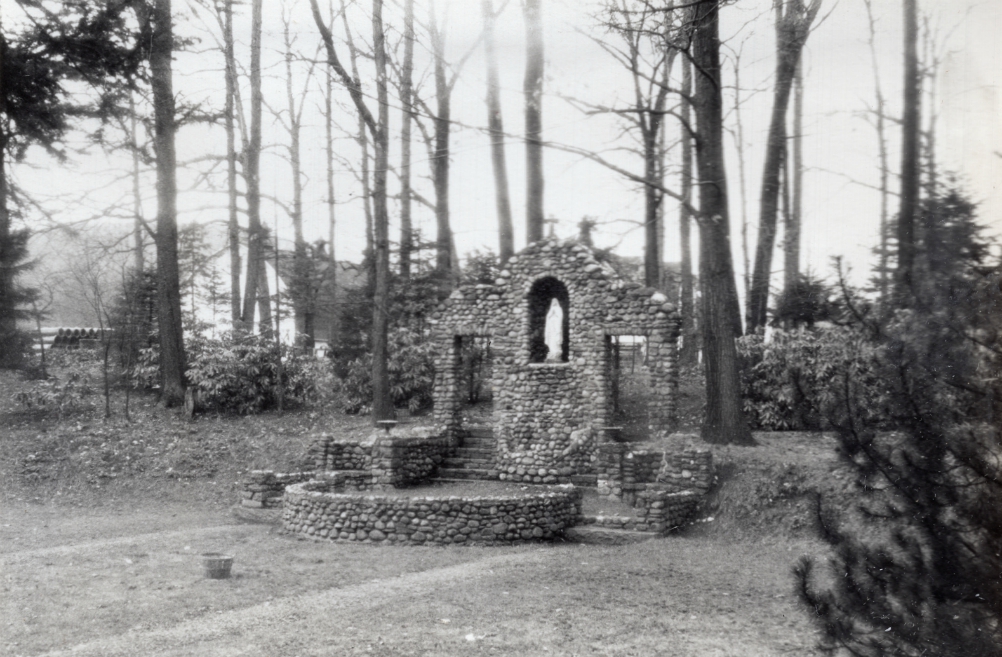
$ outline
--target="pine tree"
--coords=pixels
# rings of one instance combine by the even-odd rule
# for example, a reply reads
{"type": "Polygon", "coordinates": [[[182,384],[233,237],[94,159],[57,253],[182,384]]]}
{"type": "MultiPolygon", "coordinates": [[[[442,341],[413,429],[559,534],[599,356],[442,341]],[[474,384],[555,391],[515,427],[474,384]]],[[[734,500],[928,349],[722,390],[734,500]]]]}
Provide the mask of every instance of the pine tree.
{"type": "Polygon", "coordinates": [[[890,318],[861,324],[871,338],[862,344],[873,351],[864,371],[844,371],[835,384],[829,419],[838,432],[841,455],[854,470],[862,501],[858,512],[837,514],[819,501],[819,532],[834,551],[829,560],[831,578],[817,578],[813,561],[805,559],[796,567],[802,597],[820,628],[824,647],[862,656],[891,655],[1002,656],[1002,555],[1002,468],[997,457],[1001,450],[1002,386],[997,379],[1002,351],[1002,266],[988,262],[987,245],[974,218],[974,207],[958,192],[948,192],[921,204],[917,219],[923,227],[913,279],[915,293],[890,318]],[[864,396],[862,380],[871,382],[864,396]]]}
{"type": "Polygon", "coordinates": [[[30,17],[22,31],[0,30],[0,367],[16,366],[20,360],[22,340],[18,339],[17,322],[32,294],[17,280],[27,267],[29,231],[12,227],[20,211],[20,196],[10,180],[10,165],[21,161],[32,146],[41,147],[59,160],[66,157],[60,143],[75,116],[87,114],[106,120],[117,104],[110,99],[126,92],[122,82],[137,74],[142,57],[128,24],[128,3],[96,3],[85,0],[64,0],[60,2],[17,3],[30,17]],[[62,84],[69,79],[89,83],[95,94],[70,94],[62,84]]]}

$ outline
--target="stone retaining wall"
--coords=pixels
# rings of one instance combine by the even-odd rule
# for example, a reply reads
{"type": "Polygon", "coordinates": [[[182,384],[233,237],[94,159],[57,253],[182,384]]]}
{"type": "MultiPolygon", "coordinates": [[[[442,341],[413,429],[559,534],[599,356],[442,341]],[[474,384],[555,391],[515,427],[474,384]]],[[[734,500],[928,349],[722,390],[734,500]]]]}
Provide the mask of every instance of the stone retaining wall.
{"type": "Polygon", "coordinates": [[[581,491],[572,487],[553,487],[533,495],[462,498],[406,497],[350,493],[336,479],[325,481],[314,481],[288,486],[282,522],[286,532],[320,540],[402,544],[490,544],[550,540],[561,536],[565,529],[581,522],[581,491]]]}
{"type": "Polygon", "coordinates": [[[372,468],[373,462],[373,443],[357,440],[353,440],[326,435],[322,435],[309,446],[306,461],[317,471],[350,470],[367,470],[372,468]]]}
{"type": "Polygon", "coordinates": [[[603,442],[598,445],[596,466],[598,491],[599,495],[624,498],[624,491],[636,490],[635,485],[659,483],[662,489],[674,492],[691,490],[701,494],[709,490],[713,480],[712,454],[709,450],[691,446],[674,451],[633,450],[629,443],[603,442]]]}
{"type": "Polygon", "coordinates": [[[692,490],[703,495],[709,490],[713,483],[714,475],[713,471],[712,454],[711,450],[692,447],[676,451],[665,451],[656,478],[656,482],[668,485],[670,490],[677,492],[692,490]]]}
{"type": "Polygon", "coordinates": [[[653,488],[648,489],[648,485],[643,485],[643,489],[636,497],[634,504],[634,517],[612,516],[600,516],[590,519],[590,523],[605,527],[663,534],[668,531],[682,526],[688,523],[696,512],[700,499],[699,495],[690,491],[674,493],[653,488]]]}
{"type": "Polygon", "coordinates": [[[244,480],[241,501],[242,506],[253,508],[270,508],[282,506],[282,497],[287,486],[307,481],[315,475],[311,472],[285,473],[277,473],[267,470],[256,470],[250,472],[244,480]]]}
{"type": "Polygon", "coordinates": [[[632,459],[627,459],[632,468],[630,475],[636,482],[652,482],[656,480],[665,455],[662,451],[648,450],[632,450],[632,459]]]}
{"type": "Polygon", "coordinates": [[[443,437],[396,437],[389,439],[381,439],[376,442],[373,469],[378,484],[400,488],[421,484],[434,475],[440,463],[444,460],[451,448],[451,442],[443,437]]]}
{"type": "Polygon", "coordinates": [[[307,453],[306,463],[316,470],[284,474],[266,470],[249,472],[242,485],[241,506],[255,508],[281,507],[283,494],[288,486],[314,479],[330,478],[335,472],[341,475],[342,484],[356,491],[380,490],[406,487],[421,483],[433,476],[450,449],[450,442],[443,437],[428,435],[385,435],[380,431],[380,437],[366,440],[352,440],[324,435],[312,443],[307,453]]]}
{"type": "Polygon", "coordinates": [[[318,472],[341,471],[370,471],[373,475],[375,484],[390,487],[403,487],[417,484],[433,476],[439,464],[444,460],[452,445],[447,438],[433,435],[431,429],[420,427],[407,430],[410,434],[398,434],[396,429],[388,434],[380,430],[363,440],[322,435],[309,446],[306,461],[318,472]]]}
{"type": "Polygon", "coordinates": [[[605,519],[615,527],[662,533],[685,524],[694,516],[701,500],[713,483],[712,453],[708,450],[692,446],[681,447],[676,451],[633,450],[628,443],[606,442],[598,445],[597,482],[599,496],[615,497],[634,508],[638,520],[618,518],[605,519]],[[624,523],[635,525],[630,527],[619,527],[624,523]]]}

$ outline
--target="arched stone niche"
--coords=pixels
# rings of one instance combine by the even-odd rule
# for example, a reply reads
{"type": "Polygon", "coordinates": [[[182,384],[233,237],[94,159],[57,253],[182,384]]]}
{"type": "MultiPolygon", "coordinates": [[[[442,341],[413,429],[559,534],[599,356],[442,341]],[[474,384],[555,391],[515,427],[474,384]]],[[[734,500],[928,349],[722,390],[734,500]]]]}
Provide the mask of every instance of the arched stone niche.
{"type": "Polygon", "coordinates": [[[569,319],[570,315],[570,300],[567,286],[554,276],[546,276],[534,281],[527,295],[528,317],[528,346],[529,362],[540,363],[548,360],[553,361],[567,362],[569,357],[570,341],[569,319]],[[555,319],[551,309],[554,303],[559,304],[559,331],[548,325],[555,319]],[[559,335],[559,349],[553,343],[552,335],[559,335]]]}

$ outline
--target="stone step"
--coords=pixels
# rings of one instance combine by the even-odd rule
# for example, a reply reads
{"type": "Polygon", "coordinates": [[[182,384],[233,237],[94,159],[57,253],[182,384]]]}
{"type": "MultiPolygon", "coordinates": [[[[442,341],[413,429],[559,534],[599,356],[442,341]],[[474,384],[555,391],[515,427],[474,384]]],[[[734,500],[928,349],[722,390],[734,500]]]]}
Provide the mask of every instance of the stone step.
{"type": "Polygon", "coordinates": [[[471,447],[460,447],[455,450],[454,456],[458,458],[472,458],[493,459],[495,455],[495,450],[471,447]]]}
{"type": "Polygon", "coordinates": [[[646,524],[644,520],[635,516],[629,515],[590,515],[586,514],[584,517],[584,524],[614,529],[635,530],[640,531],[638,524],[646,524]]]}
{"type": "Polygon", "coordinates": [[[491,457],[483,456],[453,455],[444,459],[444,463],[447,464],[451,462],[462,463],[482,463],[493,464],[495,460],[492,455],[491,457]]]}
{"type": "Polygon", "coordinates": [[[448,469],[481,470],[489,470],[494,468],[494,461],[480,460],[472,460],[446,459],[439,467],[448,469]]]}
{"type": "Polygon", "coordinates": [[[570,483],[581,486],[597,486],[597,474],[575,474],[570,476],[570,483]]]}
{"type": "Polygon", "coordinates": [[[479,422],[475,421],[470,421],[467,423],[465,423],[465,429],[472,432],[475,431],[485,431],[489,432],[493,431],[494,425],[490,423],[479,422]]]}
{"type": "Polygon", "coordinates": [[[494,461],[494,453],[489,450],[466,450],[461,447],[447,457],[447,459],[482,459],[488,461],[494,461]]]}
{"type": "Polygon", "coordinates": [[[481,458],[495,458],[496,453],[495,449],[482,447],[462,447],[456,449],[452,455],[459,456],[481,458]]]}
{"type": "Polygon", "coordinates": [[[273,524],[277,524],[281,522],[283,510],[281,506],[269,508],[251,508],[244,506],[238,504],[231,508],[232,514],[239,520],[250,523],[273,524]]]}
{"type": "Polygon", "coordinates": [[[658,534],[650,532],[643,532],[605,527],[598,525],[578,525],[565,530],[565,537],[568,541],[585,544],[608,545],[622,545],[635,543],[658,538],[658,534]]]}
{"type": "Polygon", "coordinates": [[[497,479],[496,473],[493,477],[490,469],[469,468],[459,468],[439,467],[437,480],[446,480],[451,479],[464,480],[497,479]]]}
{"type": "Polygon", "coordinates": [[[481,445],[495,447],[498,441],[492,437],[485,437],[467,436],[462,439],[462,447],[479,446],[481,445]]]}

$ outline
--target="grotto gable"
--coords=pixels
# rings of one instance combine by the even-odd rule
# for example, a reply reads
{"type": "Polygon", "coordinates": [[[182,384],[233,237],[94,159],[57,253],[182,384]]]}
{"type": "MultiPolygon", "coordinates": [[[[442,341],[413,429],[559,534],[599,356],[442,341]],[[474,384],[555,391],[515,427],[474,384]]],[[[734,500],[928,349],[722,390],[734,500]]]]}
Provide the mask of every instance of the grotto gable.
{"type": "Polygon", "coordinates": [[[435,420],[455,441],[463,436],[461,389],[464,345],[473,340],[489,341],[493,364],[490,380],[494,398],[492,422],[497,444],[496,462],[502,478],[547,483],[566,481],[573,475],[593,472],[598,443],[611,423],[616,392],[615,370],[619,336],[634,336],[643,340],[650,385],[648,416],[652,436],[670,432],[675,425],[676,349],[680,320],[677,310],[661,292],[622,279],[609,264],[597,259],[592,249],[578,242],[549,239],[529,245],[506,263],[493,284],[461,286],[442,304],[432,321],[435,344],[436,377],[434,394],[435,420]]]}

